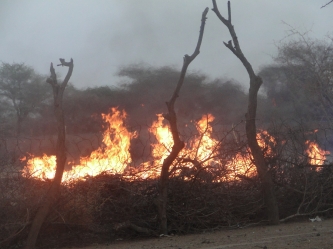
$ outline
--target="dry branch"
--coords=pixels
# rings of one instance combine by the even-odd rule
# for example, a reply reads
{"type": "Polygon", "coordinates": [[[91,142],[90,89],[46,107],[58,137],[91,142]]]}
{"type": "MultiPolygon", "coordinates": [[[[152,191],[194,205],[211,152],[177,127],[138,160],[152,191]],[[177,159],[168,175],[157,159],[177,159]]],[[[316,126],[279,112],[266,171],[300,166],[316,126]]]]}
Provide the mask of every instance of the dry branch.
{"type": "Polygon", "coordinates": [[[333,0],[330,1],[326,3],[326,4],[321,7],[322,8],[324,8],[325,7],[333,2],[333,0]]]}
{"type": "Polygon", "coordinates": [[[269,171],[265,161],[264,155],[258,143],[256,136],[257,132],[256,127],[257,95],[260,87],[262,83],[262,79],[254,73],[252,66],[248,61],[241,50],[237,35],[231,22],[231,12],[230,1],[228,1],[228,19],[225,19],[220,13],[216,4],[216,0],[212,0],[213,4],[213,10],[224,25],[227,27],[232,38],[229,42],[224,44],[242,63],[247,71],[250,79],[249,97],[248,102],[248,107],[246,115],[246,131],[248,143],[255,162],[258,174],[262,183],[262,188],[266,205],[267,205],[267,214],[271,224],[279,224],[279,215],[277,203],[273,188],[273,183],[270,171],[269,171]]]}
{"type": "Polygon", "coordinates": [[[62,65],[67,66],[69,68],[66,76],[62,83],[58,85],[56,74],[52,63],[51,62],[50,70],[51,76],[47,79],[47,83],[51,85],[53,89],[54,103],[54,109],[55,115],[57,122],[58,133],[56,149],[56,170],[54,179],[53,179],[51,187],[48,190],[44,200],[37,212],[32,224],[27,240],[25,248],[27,249],[31,249],[35,248],[36,241],[40,230],[42,225],[52,206],[55,202],[59,194],[59,190],[67,157],[66,154],[66,149],[65,142],[66,140],[64,115],[62,106],[63,100],[63,94],[65,89],[72,74],[74,65],[72,58],[70,62],[66,62],[62,59],[60,59],[62,65]]]}
{"type": "Polygon", "coordinates": [[[114,227],[115,230],[117,231],[117,230],[129,228],[139,233],[145,234],[148,235],[152,235],[157,236],[156,232],[153,231],[153,230],[143,227],[141,227],[130,222],[131,221],[127,221],[119,224],[116,224],[114,227]]]}
{"type": "Polygon", "coordinates": [[[187,69],[189,65],[196,57],[200,52],[200,47],[202,42],[207,12],[208,14],[208,6],[202,14],[200,30],[198,41],[195,49],[193,54],[190,56],[186,54],[184,57],[182,70],[175,90],[170,100],[166,104],[168,109],[168,113],[164,115],[164,118],[168,120],[169,122],[174,144],[170,153],[163,163],[161,173],[159,184],[159,206],[158,204],[160,222],[161,226],[161,234],[168,234],[166,213],[167,205],[167,193],[168,187],[169,169],[172,164],[177,157],[179,153],[185,146],[184,142],[180,140],[177,124],[177,117],[174,108],[175,102],[179,94],[181,88],[183,84],[187,69]]]}

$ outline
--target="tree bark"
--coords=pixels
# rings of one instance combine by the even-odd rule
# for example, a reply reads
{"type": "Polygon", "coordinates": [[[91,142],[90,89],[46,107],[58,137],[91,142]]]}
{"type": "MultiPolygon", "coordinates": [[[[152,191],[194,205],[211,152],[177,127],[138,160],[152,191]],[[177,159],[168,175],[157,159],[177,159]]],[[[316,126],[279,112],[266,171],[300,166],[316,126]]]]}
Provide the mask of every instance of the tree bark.
{"type": "Polygon", "coordinates": [[[17,104],[15,98],[13,97],[12,101],[16,114],[17,119],[16,122],[16,135],[18,138],[21,134],[21,130],[23,118],[19,105],[17,104]]]}
{"type": "Polygon", "coordinates": [[[271,174],[266,164],[264,155],[256,139],[256,121],[257,99],[257,94],[262,83],[262,79],[254,73],[252,66],[245,57],[240,47],[237,36],[231,21],[231,12],[230,1],[228,1],[228,19],[226,19],[220,14],[215,0],[213,0],[213,10],[217,16],[229,30],[229,32],[232,38],[228,43],[223,42],[225,46],[238,57],[246,69],[250,79],[250,83],[248,105],[246,116],[246,133],[248,142],[261,183],[265,203],[267,207],[267,216],[270,224],[279,224],[279,214],[276,197],[274,191],[274,186],[271,174]]]}
{"type": "Polygon", "coordinates": [[[207,7],[202,14],[201,24],[200,29],[199,38],[194,53],[190,56],[186,54],[184,57],[183,64],[180,76],[175,90],[170,100],[166,104],[168,109],[168,113],[164,114],[164,118],[169,122],[174,144],[170,153],[167,158],[163,161],[161,173],[159,183],[159,187],[158,208],[160,224],[160,234],[168,234],[167,221],[167,199],[168,191],[169,171],[170,167],[178,155],[180,151],[184,148],[184,142],[180,139],[177,124],[177,117],[174,108],[175,102],[179,94],[181,88],[183,84],[187,69],[189,65],[196,57],[200,52],[200,48],[202,41],[207,13],[209,9],[207,7]]]}
{"type": "Polygon", "coordinates": [[[56,74],[52,62],[50,69],[51,75],[46,81],[51,85],[53,89],[54,101],[54,110],[57,122],[58,135],[56,149],[56,173],[51,185],[44,198],[44,200],[41,206],[38,210],[36,215],[33,221],[27,240],[26,244],[25,249],[34,249],[39,232],[42,225],[52,206],[58,198],[61,182],[66,161],[66,151],[65,142],[66,138],[65,133],[65,126],[63,108],[62,106],[63,102],[63,94],[65,89],[72,74],[73,68],[74,66],[72,58],[70,62],[66,62],[62,59],[60,59],[61,65],[69,67],[67,74],[63,82],[60,84],[57,83],[56,74]]]}

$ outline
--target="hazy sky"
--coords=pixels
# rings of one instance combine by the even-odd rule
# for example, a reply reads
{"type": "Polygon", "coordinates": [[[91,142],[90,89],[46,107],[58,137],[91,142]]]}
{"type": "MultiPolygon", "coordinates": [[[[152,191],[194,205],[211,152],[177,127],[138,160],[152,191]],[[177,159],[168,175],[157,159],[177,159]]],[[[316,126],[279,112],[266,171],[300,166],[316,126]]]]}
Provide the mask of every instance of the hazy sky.
{"type": "MultiPolygon", "coordinates": [[[[57,58],[74,59],[74,70],[71,82],[78,87],[83,87],[115,84],[120,80],[114,76],[120,66],[136,63],[142,63],[152,66],[160,66],[171,65],[181,69],[183,55],[193,53],[198,38],[201,15],[206,6],[212,9],[212,2],[208,0],[28,0],[0,0],[0,61],[11,63],[22,62],[33,67],[41,74],[49,74],[49,62],[59,63],[57,58]]],[[[319,8],[329,0],[232,0],[231,4],[232,10],[232,19],[243,51],[256,70],[265,64],[271,62],[277,50],[275,44],[286,36],[286,31],[290,29],[283,21],[301,31],[311,30],[310,36],[320,39],[333,32],[333,3],[322,9],[319,8]]],[[[213,78],[220,77],[234,78],[245,85],[249,84],[246,71],[235,56],[223,45],[223,41],[229,41],[230,37],[227,29],[210,9],[200,54],[190,65],[189,70],[202,72],[213,78]]],[[[227,17],[227,0],[217,0],[220,12],[227,17]]],[[[66,70],[59,67],[57,71],[64,77],[66,70]]]]}

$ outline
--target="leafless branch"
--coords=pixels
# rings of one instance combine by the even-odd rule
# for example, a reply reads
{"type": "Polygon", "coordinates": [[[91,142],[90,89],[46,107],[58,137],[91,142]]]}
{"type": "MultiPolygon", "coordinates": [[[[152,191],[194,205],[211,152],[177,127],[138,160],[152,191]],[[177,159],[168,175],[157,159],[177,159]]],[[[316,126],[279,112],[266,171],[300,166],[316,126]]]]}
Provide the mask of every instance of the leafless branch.
{"type": "Polygon", "coordinates": [[[228,20],[223,17],[220,12],[216,3],[216,0],[213,0],[213,9],[212,9],[216,14],[217,16],[229,30],[232,40],[229,40],[228,43],[224,42],[224,45],[240,59],[242,63],[245,67],[250,77],[255,77],[255,74],[251,65],[247,60],[242,51],[239,43],[238,38],[234,29],[234,27],[231,22],[231,10],[230,1],[228,1],[228,20]]]}
{"type": "Polygon", "coordinates": [[[326,7],[328,5],[333,2],[333,0],[330,1],[321,7],[322,8],[326,7]]]}
{"type": "Polygon", "coordinates": [[[313,211],[306,213],[298,213],[294,214],[282,219],[280,219],[280,222],[284,222],[293,218],[298,217],[305,216],[309,216],[314,214],[325,213],[329,211],[333,210],[333,208],[327,208],[327,209],[319,211],[313,211]]]}
{"type": "Polygon", "coordinates": [[[179,92],[183,84],[187,69],[189,65],[196,57],[200,52],[200,48],[202,41],[207,13],[209,9],[207,7],[202,14],[200,30],[199,37],[194,53],[190,56],[186,54],[184,57],[183,65],[179,79],[175,90],[169,102],[166,103],[168,110],[167,114],[163,115],[169,122],[174,144],[169,155],[165,159],[163,162],[161,172],[159,186],[160,187],[159,194],[159,212],[161,229],[161,233],[167,234],[167,221],[166,214],[167,192],[167,188],[169,175],[169,171],[170,167],[174,161],[177,157],[179,153],[185,146],[184,142],[180,139],[177,124],[177,117],[174,109],[174,105],[176,100],[179,95],[179,92]]]}
{"type": "Polygon", "coordinates": [[[177,86],[171,99],[170,100],[167,104],[168,105],[173,106],[177,97],[179,96],[179,92],[183,84],[187,68],[189,65],[196,57],[200,52],[200,49],[203,37],[204,32],[205,22],[207,18],[206,16],[208,12],[209,8],[207,7],[202,14],[202,16],[200,30],[198,41],[195,49],[192,55],[190,57],[187,53],[184,57],[183,65],[181,73],[177,86]]]}
{"type": "Polygon", "coordinates": [[[134,224],[129,221],[127,221],[115,225],[114,228],[116,230],[124,229],[129,228],[139,233],[141,233],[149,235],[153,235],[157,236],[156,232],[155,232],[150,229],[138,226],[134,224]]]}
{"type": "Polygon", "coordinates": [[[252,155],[254,159],[258,174],[260,177],[267,207],[267,213],[271,224],[276,224],[279,222],[278,213],[278,208],[273,188],[273,184],[270,171],[268,169],[261,149],[256,138],[256,132],[257,134],[256,125],[257,97],[259,89],[262,83],[262,79],[254,73],[252,66],[242,52],[234,27],[231,22],[231,12],[230,1],[228,1],[228,20],[223,17],[219,11],[215,0],[212,0],[213,4],[213,10],[224,25],[227,27],[232,38],[229,42],[224,44],[242,63],[247,71],[250,79],[250,84],[248,102],[248,107],[246,115],[246,131],[248,143],[251,150],[252,155]]]}

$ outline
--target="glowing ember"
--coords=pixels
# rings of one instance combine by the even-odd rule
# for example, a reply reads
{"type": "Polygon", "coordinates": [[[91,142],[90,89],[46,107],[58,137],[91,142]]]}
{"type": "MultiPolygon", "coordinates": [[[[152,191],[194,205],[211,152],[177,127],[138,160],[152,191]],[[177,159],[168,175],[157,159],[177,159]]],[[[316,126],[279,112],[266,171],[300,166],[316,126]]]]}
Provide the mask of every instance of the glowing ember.
{"type": "Polygon", "coordinates": [[[323,165],[326,159],[326,155],[328,155],[331,153],[328,151],[326,151],[320,148],[318,144],[314,142],[312,142],[308,140],[305,144],[309,147],[305,151],[309,158],[309,163],[312,165],[323,165]]]}

